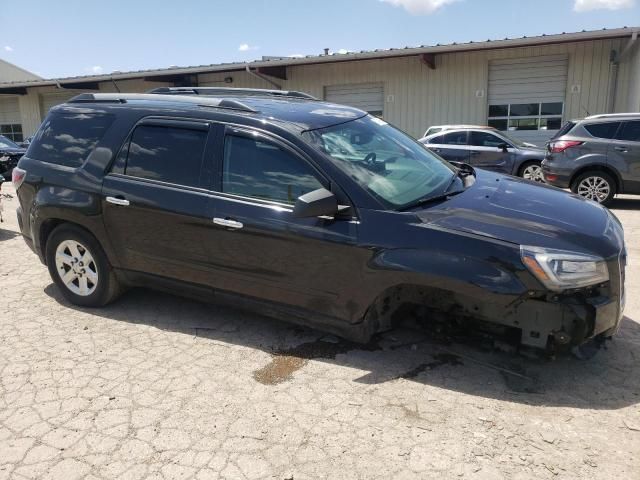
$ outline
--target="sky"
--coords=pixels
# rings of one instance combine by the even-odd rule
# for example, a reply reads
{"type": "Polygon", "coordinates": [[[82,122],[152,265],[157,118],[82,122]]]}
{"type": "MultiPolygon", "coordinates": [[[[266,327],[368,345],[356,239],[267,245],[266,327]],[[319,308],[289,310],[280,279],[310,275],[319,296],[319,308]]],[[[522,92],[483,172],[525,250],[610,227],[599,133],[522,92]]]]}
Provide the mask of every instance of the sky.
{"type": "Polygon", "coordinates": [[[627,26],[640,26],[640,0],[232,0],[184,0],[180,2],[155,0],[56,0],[0,0],[0,58],[47,78],[108,73],[112,72],[254,60],[266,56],[318,55],[326,48],[338,52],[494,39],[627,26]]]}

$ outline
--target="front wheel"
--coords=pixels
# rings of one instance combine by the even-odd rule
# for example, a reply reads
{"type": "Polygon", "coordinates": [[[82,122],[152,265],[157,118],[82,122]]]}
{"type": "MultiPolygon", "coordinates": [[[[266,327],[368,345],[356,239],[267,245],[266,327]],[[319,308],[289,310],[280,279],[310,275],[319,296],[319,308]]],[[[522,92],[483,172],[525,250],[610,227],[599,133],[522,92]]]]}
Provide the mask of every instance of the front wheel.
{"type": "Polygon", "coordinates": [[[519,172],[519,176],[527,180],[543,183],[544,179],[542,171],[541,162],[539,161],[530,161],[522,165],[519,172]]]}
{"type": "Polygon", "coordinates": [[[591,171],[580,174],[572,183],[571,188],[572,192],[577,194],[583,197],[601,204],[606,205],[610,204],[616,193],[616,185],[614,179],[607,173],[599,171],[591,171]]]}
{"type": "Polygon", "coordinates": [[[61,225],[52,232],[46,243],[46,254],[47,266],[51,276],[63,295],[71,302],[77,305],[88,307],[97,307],[105,305],[112,301],[117,297],[120,290],[118,281],[101,247],[95,238],[84,230],[73,225],[61,225]]]}

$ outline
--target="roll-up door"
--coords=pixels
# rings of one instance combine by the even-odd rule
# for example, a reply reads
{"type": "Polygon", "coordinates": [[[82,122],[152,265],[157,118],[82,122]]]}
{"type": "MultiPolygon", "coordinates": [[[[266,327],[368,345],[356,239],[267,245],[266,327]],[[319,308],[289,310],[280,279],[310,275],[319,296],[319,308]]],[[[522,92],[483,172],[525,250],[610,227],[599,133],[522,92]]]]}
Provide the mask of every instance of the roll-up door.
{"type": "Polygon", "coordinates": [[[568,73],[568,55],[550,55],[508,59],[492,60],[489,64],[489,78],[488,95],[489,109],[488,124],[508,133],[512,136],[528,142],[543,145],[562,125],[568,73]]]}
{"type": "Polygon", "coordinates": [[[0,97],[0,134],[14,141],[19,142],[23,140],[20,109],[19,106],[18,97],[0,97]]]}
{"type": "Polygon", "coordinates": [[[325,100],[329,102],[346,105],[358,108],[378,117],[382,117],[384,110],[384,88],[382,83],[368,83],[366,84],[334,85],[325,87],[325,100]]]}

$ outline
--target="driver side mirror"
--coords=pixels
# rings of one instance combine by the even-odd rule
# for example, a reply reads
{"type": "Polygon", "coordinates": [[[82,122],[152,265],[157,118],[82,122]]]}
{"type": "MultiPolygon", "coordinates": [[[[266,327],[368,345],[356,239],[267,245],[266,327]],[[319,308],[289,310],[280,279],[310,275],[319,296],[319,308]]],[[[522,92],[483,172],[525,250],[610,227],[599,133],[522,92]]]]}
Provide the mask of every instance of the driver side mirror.
{"type": "Polygon", "coordinates": [[[293,212],[293,216],[297,218],[303,218],[323,216],[335,216],[339,211],[337,199],[334,194],[325,188],[321,188],[298,197],[294,205],[293,212]]]}
{"type": "Polygon", "coordinates": [[[498,145],[498,149],[499,147],[502,151],[506,153],[508,151],[509,145],[505,143],[501,143],[503,144],[498,145]]]}

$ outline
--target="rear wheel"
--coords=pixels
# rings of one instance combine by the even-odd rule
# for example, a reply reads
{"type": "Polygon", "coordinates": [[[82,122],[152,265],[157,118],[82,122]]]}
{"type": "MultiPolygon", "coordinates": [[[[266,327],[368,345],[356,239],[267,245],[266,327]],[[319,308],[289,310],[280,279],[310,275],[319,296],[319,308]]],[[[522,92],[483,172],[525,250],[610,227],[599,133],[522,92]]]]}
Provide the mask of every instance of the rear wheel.
{"type": "Polygon", "coordinates": [[[98,307],[108,304],[118,296],[120,289],[118,281],[100,245],[92,235],[78,227],[66,224],[58,227],[51,233],[46,244],[46,257],[48,269],[53,280],[66,298],[74,304],[87,307],[98,307]]]}
{"type": "Polygon", "coordinates": [[[544,178],[542,172],[541,161],[530,161],[522,165],[519,172],[519,176],[527,180],[538,182],[544,182],[544,178]]]}
{"type": "Polygon", "coordinates": [[[616,187],[615,180],[607,173],[600,171],[590,171],[581,174],[572,182],[571,187],[572,192],[588,199],[607,206],[613,199],[616,193],[616,187]]]}

